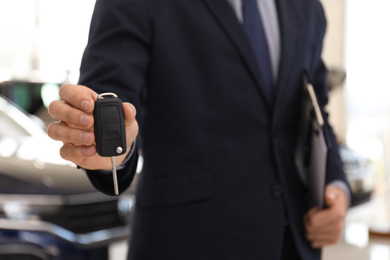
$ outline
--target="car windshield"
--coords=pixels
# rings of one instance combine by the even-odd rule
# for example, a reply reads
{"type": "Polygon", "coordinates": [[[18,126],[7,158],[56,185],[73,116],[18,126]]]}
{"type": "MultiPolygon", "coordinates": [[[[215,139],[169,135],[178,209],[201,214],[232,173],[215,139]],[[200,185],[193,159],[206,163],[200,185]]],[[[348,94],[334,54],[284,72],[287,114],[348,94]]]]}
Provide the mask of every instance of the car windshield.
{"type": "Polygon", "coordinates": [[[0,137],[10,137],[15,138],[21,136],[30,136],[30,134],[13,119],[7,115],[4,111],[0,110],[0,137]]]}
{"type": "Polygon", "coordinates": [[[8,100],[0,96],[0,137],[4,137],[15,138],[26,136],[39,136],[46,135],[45,131],[34,120],[32,115],[30,116],[28,115],[15,105],[8,100]]]}

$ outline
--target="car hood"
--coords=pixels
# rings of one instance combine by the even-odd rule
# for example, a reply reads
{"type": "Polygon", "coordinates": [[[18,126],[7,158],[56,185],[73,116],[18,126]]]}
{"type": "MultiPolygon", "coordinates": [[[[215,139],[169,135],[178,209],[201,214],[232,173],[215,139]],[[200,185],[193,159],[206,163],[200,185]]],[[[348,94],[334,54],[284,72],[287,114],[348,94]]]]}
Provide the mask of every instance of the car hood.
{"type": "Polygon", "coordinates": [[[0,138],[0,193],[21,194],[55,194],[66,195],[96,192],[96,191],[89,181],[83,170],[79,169],[73,164],[62,159],[59,154],[59,150],[62,144],[61,142],[57,142],[52,140],[45,135],[38,137],[25,137],[16,139],[10,138],[0,138]]]}

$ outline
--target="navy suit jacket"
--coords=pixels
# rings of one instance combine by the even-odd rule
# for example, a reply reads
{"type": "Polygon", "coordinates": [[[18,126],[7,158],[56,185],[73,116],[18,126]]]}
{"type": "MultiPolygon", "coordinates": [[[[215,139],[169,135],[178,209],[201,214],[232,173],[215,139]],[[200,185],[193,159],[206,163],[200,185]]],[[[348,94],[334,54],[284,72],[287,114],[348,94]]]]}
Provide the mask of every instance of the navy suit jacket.
{"type": "MultiPolygon", "coordinates": [[[[144,166],[138,182],[135,213],[130,238],[129,259],[209,260],[213,259],[238,260],[280,259],[285,225],[289,223],[302,259],[317,259],[319,252],[311,248],[304,235],[303,216],[309,209],[306,200],[307,190],[299,179],[294,162],[294,150],[298,134],[297,126],[302,90],[302,77],[306,72],[315,88],[322,109],[327,103],[326,69],[321,59],[322,44],[326,23],[322,7],[318,0],[276,0],[281,32],[281,56],[279,74],[275,89],[275,101],[268,102],[263,92],[262,82],[250,44],[229,3],[225,0],[97,0],[90,31],[90,37],[82,62],[80,83],[90,87],[99,92],[115,92],[125,101],[132,102],[137,107],[144,166]]],[[[327,166],[327,183],[337,179],[346,181],[333,133],[328,125],[333,145],[329,152],[327,166]]],[[[113,194],[111,175],[88,171],[88,175],[96,188],[108,194],[113,194]]],[[[135,169],[136,155],[119,174],[121,192],[130,185],[135,169]]]]}

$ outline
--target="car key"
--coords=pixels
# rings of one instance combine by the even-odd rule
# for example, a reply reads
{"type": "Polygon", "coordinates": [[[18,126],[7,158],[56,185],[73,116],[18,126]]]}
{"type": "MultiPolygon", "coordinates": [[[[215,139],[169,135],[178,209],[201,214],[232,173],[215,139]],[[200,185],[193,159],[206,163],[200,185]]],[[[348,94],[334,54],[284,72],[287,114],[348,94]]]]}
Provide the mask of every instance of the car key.
{"type": "Polygon", "coordinates": [[[112,157],[112,172],[115,194],[118,195],[119,193],[116,169],[115,160],[115,156],[117,156],[125,153],[127,148],[126,145],[126,137],[124,116],[122,102],[115,93],[103,93],[98,95],[93,113],[95,122],[94,126],[95,134],[96,148],[99,155],[103,157],[112,157]]]}

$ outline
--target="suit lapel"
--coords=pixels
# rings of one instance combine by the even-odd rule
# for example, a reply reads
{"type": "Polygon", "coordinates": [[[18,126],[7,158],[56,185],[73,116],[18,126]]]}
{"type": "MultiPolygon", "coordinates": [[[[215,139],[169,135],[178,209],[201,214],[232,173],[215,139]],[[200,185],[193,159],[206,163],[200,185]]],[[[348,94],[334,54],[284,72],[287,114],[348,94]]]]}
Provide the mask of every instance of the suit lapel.
{"type": "Polygon", "coordinates": [[[293,63],[295,54],[297,56],[298,36],[297,31],[299,27],[295,22],[297,18],[293,18],[295,10],[291,0],[276,0],[277,7],[278,9],[281,46],[281,56],[279,65],[278,78],[276,86],[275,101],[273,105],[273,124],[277,124],[284,118],[285,108],[284,106],[285,98],[291,96],[291,91],[295,91],[291,84],[291,77],[290,73],[296,64],[293,63]]]}
{"type": "Polygon", "coordinates": [[[278,11],[280,32],[281,36],[281,58],[279,67],[277,85],[275,106],[281,95],[286,89],[288,82],[288,73],[291,69],[294,54],[296,49],[297,39],[296,28],[297,28],[293,22],[295,20],[291,17],[292,13],[292,6],[288,6],[291,1],[287,0],[276,0],[277,7],[278,11]]]}
{"type": "Polygon", "coordinates": [[[202,0],[206,5],[237,48],[249,70],[252,76],[256,82],[264,99],[266,103],[270,106],[269,100],[267,98],[264,92],[264,87],[263,80],[260,74],[252,48],[248,39],[242,26],[239,22],[232,8],[227,0],[202,0]]]}

